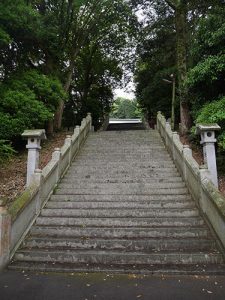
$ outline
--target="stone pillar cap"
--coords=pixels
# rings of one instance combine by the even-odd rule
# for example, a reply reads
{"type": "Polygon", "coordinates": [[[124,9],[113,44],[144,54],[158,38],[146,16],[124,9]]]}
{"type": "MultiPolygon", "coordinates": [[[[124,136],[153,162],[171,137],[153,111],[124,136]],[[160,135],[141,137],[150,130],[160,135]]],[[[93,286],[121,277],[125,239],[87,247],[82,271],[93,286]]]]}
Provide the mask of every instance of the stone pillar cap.
{"type": "Polygon", "coordinates": [[[202,132],[209,131],[218,131],[222,128],[217,124],[216,123],[214,124],[197,124],[196,127],[196,133],[199,134],[202,132]]]}
{"type": "Polygon", "coordinates": [[[26,130],[22,133],[22,137],[25,138],[37,138],[42,140],[46,140],[46,136],[45,131],[44,129],[36,129],[34,130],[26,130]]]}

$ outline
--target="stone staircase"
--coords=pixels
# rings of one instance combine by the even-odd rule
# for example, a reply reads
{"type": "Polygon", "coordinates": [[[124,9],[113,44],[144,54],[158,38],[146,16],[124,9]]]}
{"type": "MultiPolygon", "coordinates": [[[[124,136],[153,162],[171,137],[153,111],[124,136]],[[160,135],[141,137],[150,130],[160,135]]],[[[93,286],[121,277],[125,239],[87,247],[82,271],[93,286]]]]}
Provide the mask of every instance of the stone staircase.
{"type": "Polygon", "coordinates": [[[134,122],[136,123],[123,123],[113,124],[109,124],[107,128],[107,131],[118,131],[127,130],[125,131],[130,130],[144,130],[145,128],[144,124],[142,123],[134,122]]]}
{"type": "Polygon", "coordinates": [[[94,272],[99,271],[112,272],[194,274],[219,274],[224,272],[223,256],[218,250],[216,239],[207,226],[190,196],[184,182],[178,173],[157,131],[150,130],[138,131],[106,131],[90,134],[84,146],[37,219],[23,243],[14,256],[9,268],[14,269],[61,272],[94,272]]]}

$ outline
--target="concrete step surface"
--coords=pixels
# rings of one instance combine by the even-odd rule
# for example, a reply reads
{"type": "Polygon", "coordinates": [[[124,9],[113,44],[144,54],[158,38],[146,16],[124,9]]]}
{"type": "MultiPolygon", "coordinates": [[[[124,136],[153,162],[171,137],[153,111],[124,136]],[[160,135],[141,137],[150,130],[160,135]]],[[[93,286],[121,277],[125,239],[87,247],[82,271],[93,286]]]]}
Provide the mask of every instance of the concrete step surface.
{"type": "Polygon", "coordinates": [[[143,202],[139,201],[126,201],[122,202],[114,201],[116,202],[110,201],[104,201],[106,202],[101,201],[97,202],[97,201],[92,202],[72,201],[54,201],[52,200],[47,203],[45,207],[47,208],[70,209],[70,208],[75,209],[103,209],[107,208],[108,209],[113,208],[113,209],[117,208],[140,209],[145,209],[164,208],[168,209],[173,208],[179,209],[180,208],[195,208],[195,204],[193,201],[187,202],[189,201],[171,201],[167,200],[161,201],[147,201],[143,202]]]}
{"type": "Polygon", "coordinates": [[[180,194],[176,195],[170,194],[159,195],[161,194],[151,195],[114,195],[108,194],[104,195],[98,194],[75,194],[67,195],[53,194],[50,199],[56,201],[80,201],[85,202],[89,201],[93,202],[106,201],[120,202],[129,201],[141,201],[139,202],[146,201],[156,201],[156,202],[168,200],[174,201],[185,201],[183,202],[190,201],[194,202],[191,198],[190,194],[186,193],[188,194],[180,194]]]}
{"type": "Polygon", "coordinates": [[[110,217],[112,218],[94,217],[57,217],[39,216],[36,221],[36,225],[47,226],[74,226],[86,228],[87,227],[115,227],[113,228],[120,227],[147,227],[145,228],[152,227],[170,227],[181,226],[181,227],[188,226],[186,227],[195,226],[203,226],[204,224],[202,218],[198,217],[166,217],[168,218],[162,217],[148,217],[150,218],[142,217],[135,218],[133,217],[110,217]]]}
{"type": "Polygon", "coordinates": [[[168,226],[160,227],[150,227],[146,228],[135,226],[134,228],[126,227],[96,227],[92,227],[88,228],[84,227],[66,226],[40,226],[36,225],[31,228],[30,232],[32,236],[37,236],[60,237],[75,237],[84,239],[106,238],[110,239],[119,238],[128,238],[132,239],[137,238],[141,238],[145,239],[152,238],[166,238],[170,237],[175,238],[197,238],[210,237],[210,233],[208,229],[204,226],[194,226],[190,227],[184,226],[166,227],[168,226]]]}
{"type": "Polygon", "coordinates": [[[148,177],[142,178],[136,177],[120,176],[120,178],[116,177],[114,178],[107,176],[99,176],[96,178],[97,177],[92,175],[74,176],[70,176],[66,175],[60,182],[61,183],[70,183],[76,185],[74,186],[79,185],[85,181],[87,185],[87,183],[99,184],[104,183],[122,183],[135,184],[147,183],[156,185],[158,183],[169,183],[176,182],[174,183],[183,182],[181,177],[177,177],[158,178],[148,177]]]}
{"type": "Polygon", "coordinates": [[[219,250],[218,244],[214,235],[210,230],[199,212],[163,143],[157,131],[153,130],[128,130],[122,132],[121,128],[117,131],[98,132],[90,134],[83,147],[36,220],[22,244],[15,254],[9,268],[19,270],[29,270],[49,272],[99,272],[165,274],[219,274],[225,274],[225,267],[223,257],[219,250]]]}
{"type": "Polygon", "coordinates": [[[155,195],[186,195],[189,193],[188,192],[187,188],[162,188],[160,189],[156,187],[154,189],[142,188],[141,187],[138,191],[134,188],[126,188],[125,190],[121,188],[108,188],[110,189],[104,188],[89,188],[87,184],[87,188],[80,188],[79,186],[75,186],[72,188],[59,188],[55,190],[55,194],[60,195],[84,195],[82,194],[91,195],[95,195],[93,194],[100,195],[150,195],[148,194],[155,195]]]}
{"type": "Polygon", "coordinates": [[[128,252],[135,251],[151,252],[158,251],[166,251],[170,250],[179,252],[198,251],[215,251],[216,245],[214,239],[198,238],[192,238],[187,239],[183,238],[177,239],[170,239],[166,238],[162,239],[157,239],[153,238],[145,240],[143,239],[131,239],[133,240],[125,239],[114,239],[113,241],[108,239],[98,239],[86,240],[71,238],[56,238],[34,237],[30,236],[23,244],[23,249],[55,249],[68,250],[72,249],[79,250],[83,249],[88,250],[98,249],[103,250],[119,250],[128,252]]]}
{"type": "Polygon", "coordinates": [[[74,274],[72,273],[83,274],[93,273],[118,274],[128,274],[129,276],[137,274],[146,275],[154,275],[163,277],[168,275],[172,276],[177,275],[177,276],[186,275],[194,275],[199,277],[209,275],[213,276],[220,275],[224,275],[225,271],[224,264],[185,264],[172,264],[168,265],[162,264],[147,265],[137,264],[112,264],[108,265],[96,264],[77,263],[75,264],[51,262],[39,262],[13,261],[13,263],[7,267],[11,270],[40,272],[67,273],[74,274]]]}
{"type": "MultiPolygon", "coordinates": [[[[88,188],[89,189],[99,189],[103,190],[106,189],[110,191],[113,190],[123,190],[123,191],[127,190],[129,191],[134,190],[139,191],[140,189],[140,195],[143,189],[143,191],[148,190],[152,190],[152,189],[157,187],[159,189],[180,189],[185,188],[185,183],[183,182],[173,182],[169,183],[165,182],[161,183],[162,182],[154,183],[142,183],[144,182],[138,183],[127,183],[129,182],[121,183],[111,183],[107,182],[105,183],[97,184],[90,182],[89,181],[88,188]]],[[[72,189],[77,186],[73,183],[68,183],[62,182],[58,184],[58,189],[72,189]]],[[[87,183],[85,181],[81,181],[79,184],[78,188],[84,189],[83,188],[87,187],[87,183]]]]}
{"type": "Polygon", "coordinates": [[[71,251],[50,250],[46,251],[45,249],[35,250],[32,249],[28,250],[21,250],[15,254],[15,259],[19,261],[50,262],[55,263],[55,262],[66,263],[107,264],[105,265],[112,264],[145,264],[149,265],[160,264],[193,264],[222,263],[223,261],[222,254],[218,253],[196,253],[164,252],[152,253],[134,252],[130,253],[118,251],[110,251],[110,252],[99,250],[100,251],[91,250],[75,251],[69,250],[71,251]]]}
{"type": "Polygon", "coordinates": [[[153,208],[149,210],[145,209],[140,209],[134,210],[133,208],[127,209],[129,208],[124,208],[116,209],[118,208],[102,209],[98,208],[94,209],[82,209],[64,208],[60,209],[50,208],[44,208],[41,213],[41,216],[47,216],[49,217],[54,216],[58,216],[62,217],[64,216],[77,217],[81,216],[82,217],[126,217],[156,217],[192,217],[199,216],[199,211],[195,208],[178,208],[180,209],[172,208],[168,209],[168,208],[164,209],[160,208],[161,209],[153,208]]]}

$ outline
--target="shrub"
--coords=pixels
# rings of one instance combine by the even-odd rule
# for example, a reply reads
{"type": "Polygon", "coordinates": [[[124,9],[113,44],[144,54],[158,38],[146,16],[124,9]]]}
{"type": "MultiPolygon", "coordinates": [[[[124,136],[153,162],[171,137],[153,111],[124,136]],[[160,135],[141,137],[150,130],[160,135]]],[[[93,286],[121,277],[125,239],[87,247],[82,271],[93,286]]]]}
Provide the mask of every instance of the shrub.
{"type": "Polygon", "coordinates": [[[20,135],[26,129],[31,129],[40,127],[44,127],[46,122],[52,119],[60,99],[66,98],[61,83],[56,79],[49,77],[34,70],[26,71],[20,74],[16,74],[7,81],[0,85],[0,125],[1,123],[0,132],[0,139],[5,140],[11,140],[20,135]]]}
{"type": "Polygon", "coordinates": [[[0,164],[1,164],[5,161],[11,158],[16,151],[14,150],[8,140],[0,140],[0,164]]]}
{"type": "Polygon", "coordinates": [[[197,115],[197,117],[195,123],[199,123],[208,124],[217,123],[221,126],[221,130],[219,135],[218,136],[218,143],[220,148],[225,149],[225,97],[222,97],[221,99],[205,104],[202,109],[201,109],[197,115]]]}

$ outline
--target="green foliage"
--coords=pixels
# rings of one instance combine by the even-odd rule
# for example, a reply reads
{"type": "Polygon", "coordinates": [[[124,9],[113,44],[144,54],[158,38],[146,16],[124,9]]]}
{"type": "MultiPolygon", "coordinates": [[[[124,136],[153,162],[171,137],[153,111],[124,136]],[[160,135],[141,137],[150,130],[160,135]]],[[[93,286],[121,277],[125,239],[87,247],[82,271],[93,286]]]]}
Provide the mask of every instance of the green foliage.
{"type": "Polygon", "coordinates": [[[196,119],[196,124],[199,123],[207,124],[218,123],[221,127],[222,128],[221,132],[218,137],[219,146],[224,149],[225,149],[225,97],[222,97],[221,99],[213,101],[204,105],[202,109],[198,112],[198,115],[196,119]]]}
{"type": "Polygon", "coordinates": [[[12,147],[9,141],[5,140],[0,140],[0,164],[1,164],[6,161],[10,159],[16,152],[12,147]]]}
{"type": "Polygon", "coordinates": [[[136,118],[140,118],[142,117],[142,113],[140,109],[136,100],[132,100],[124,98],[118,97],[113,104],[111,114],[110,112],[110,117],[115,118],[124,119],[128,118],[129,119],[136,118]]]}
{"type": "Polygon", "coordinates": [[[138,48],[137,53],[139,57],[136,66],[135,76],[136,88],[136,96],[139,104],[147,113],[149,117],[155,117],[157,112],[158,111],[162,111],[168,118],[171,114],[172,84],[168,84],[163,81],[163,79],[170,79],[171,73],[176,74],[176,54],[174,50],[174,46],[176,42],[174,27],[174,21],[173,14],[165,3],[158,1],[150,6],[148,14],[149,20],[148,26],[145,27],[142,32],[142,41],[138,48]]]}
{"type": "Polygon", "coordinates": [[[225,54],[220,55],[211,56],[209,56],[201,61],[193,68],[189,71],[188,78],[186,82],[189,87],[189,88],[193,88],[199,84],[203,83],[212,85],[216,81],[220,80],[223,76],[225,73],[225,54]]]}
{"type": "Polygon", "coordinates": [[[53,118],[53,113],[61,97],[65,97],[65,94],[59,81],[46,76],[33,70],[22,73],[21,75],[17,74],[12,77],[8,80],[0,85],[0,92],[1,96],[0,101],[0,121],[1,125],[0,134],[0,139],[12,139],[20,135],[25,129],[43,127],[45,126],[45,122],[53,118]]]}
{"type": "Polygon", "coordinates": [[[224,5],[215,5],[215,6],[207,11],[206,15],[199,20],[198,26],[195,34],[193,37],[193,41],[191,51],[194,67],[189,70],[186,85],[190,95],[192,106],[192,114],[195,119],[200,109],[205,103],[210,102],[214,99],[218,99],[225,94],[225,87],[224,83],[225,71],[225,54],[224,50],[225,44],[225,25],[224,27],[225,10],[224,5]]]}

